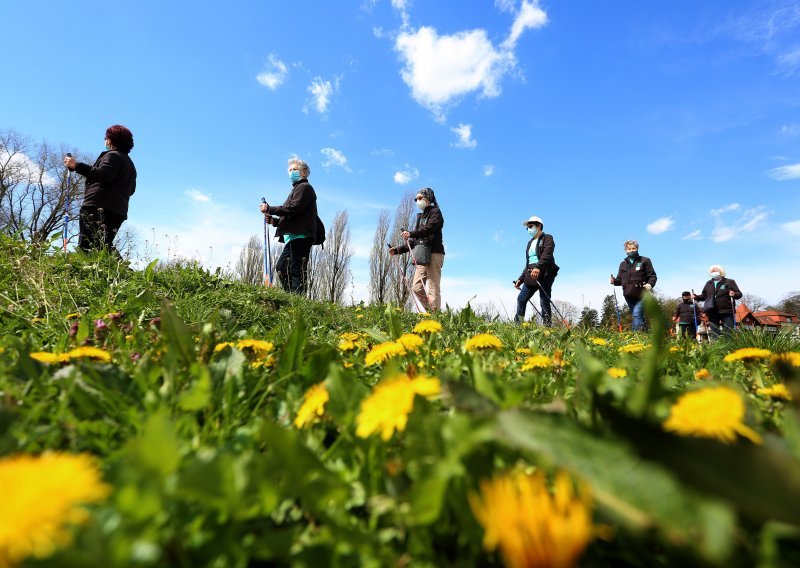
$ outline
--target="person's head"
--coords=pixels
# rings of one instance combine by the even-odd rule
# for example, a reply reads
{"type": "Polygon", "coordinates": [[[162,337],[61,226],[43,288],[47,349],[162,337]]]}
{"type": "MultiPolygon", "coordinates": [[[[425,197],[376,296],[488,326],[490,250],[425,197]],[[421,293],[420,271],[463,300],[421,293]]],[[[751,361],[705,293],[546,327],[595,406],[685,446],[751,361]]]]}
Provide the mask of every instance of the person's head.
{"type": "Polygon", "coordinates": [[[685,302],[690,302],[691,300],[691,295],[689,291],[686,291],[682,292],[682,300],[685,302]]]}
{"type": "Polygon", "coordinates": [[[726,275],[724,267],[720,265],[714,264],[709,269],[709,274],[710,278],[714,280],[718,280],[726,275]]]}
{"type": "Polygon", "coordinates": [[[128,154],[134,146],[133,136],[130,130],[124,126],[120,125],[113,125],[106,130],[105,135],[105,141],[110,150],[117,150],[128,154]]]}
{"type": "Polygon", "coordinates": [[[536,216],[533,216],[528,219],[522,223],[523,225],[531,236],[535,236],[540,233],[543,229],[543,223],[542,219],[536,216]]]}
{"type": "Polygon", "coordinates": [[[310,175],[310,169],[307,163],[298,157],[293,157],[288,160],[288,172],[289,176],[292,181],[299,181],[299,179],[306,178],[310,175]],[[299,172],[294,175],[293,172],[299,172]]]}
{"type": "Polygon", "coordinates": [[[427,206],[436,204],[435,196],[433,190],[429,188],[422,188],[417,192],[415,197],[415,201],[419,209],[424,210],[427,206]]]}
{"type": "Polygon", "coordinates": [[[624,247],[625,251],[628,256],[634,257],[638,254],[639,246],[638,242],[635,240],[629,240],[624,243],[624,247]]]}

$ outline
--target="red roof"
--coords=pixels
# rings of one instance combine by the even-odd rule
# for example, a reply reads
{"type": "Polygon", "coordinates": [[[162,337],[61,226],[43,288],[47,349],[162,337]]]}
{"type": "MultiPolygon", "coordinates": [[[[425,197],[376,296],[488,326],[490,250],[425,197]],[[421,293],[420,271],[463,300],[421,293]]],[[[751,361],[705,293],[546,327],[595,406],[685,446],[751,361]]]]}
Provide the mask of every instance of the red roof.
{"type": "Polygon", "coordinates": [[[754,312],[753,315],[763,325],[780,325],[788,322],[793,323],[797,323],[800,319],[797,315],[779,311],[777,310],[763,310],[765,311],[754,312]]]}

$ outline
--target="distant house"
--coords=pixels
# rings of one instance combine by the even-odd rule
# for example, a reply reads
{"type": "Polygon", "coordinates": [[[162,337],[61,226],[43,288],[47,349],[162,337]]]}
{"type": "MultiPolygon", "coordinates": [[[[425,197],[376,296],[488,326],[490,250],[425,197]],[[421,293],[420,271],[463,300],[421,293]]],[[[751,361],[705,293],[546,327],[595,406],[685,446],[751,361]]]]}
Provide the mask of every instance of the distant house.
{"type": "Polygon", "coordinates": [[[800,322],[800,316],[776,310],[766,310],[754,312],[749,309],[744,303],[740,303],[736,308],[736,319],[739,324],[746,327],[759,328],[763,328],[765,331],[776,332],[783,328],[796,328],[800,322]]]}

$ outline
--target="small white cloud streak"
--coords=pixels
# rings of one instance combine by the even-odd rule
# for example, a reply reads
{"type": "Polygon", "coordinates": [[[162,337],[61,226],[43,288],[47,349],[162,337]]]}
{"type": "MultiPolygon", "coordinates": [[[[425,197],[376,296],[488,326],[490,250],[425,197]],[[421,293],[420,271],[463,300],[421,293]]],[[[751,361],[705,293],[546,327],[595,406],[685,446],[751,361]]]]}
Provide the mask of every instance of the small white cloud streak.
{"type": "Polygon", "coordinates": [[[272,90],[276,90],[281,84],[283,84],[288,73],[288,67],[274,54],[270,54],[268,57],[268,69],[259,73],[256,77],[257,81],[262,85],[272,90]]]}
{"type": "Polygon", "coordinates": [[[781,225],[782,229],[791,234],[800,237],[800,219],[795,221],[787,222],[781,225]]]}
{"type": "Polygon", "coordinates": [[[184,194],[188,196],[192,200],[196,202],[204,203],[205,202],[209,202],[211,199],[209,195],[205,194],[194,188],[185,191],[184,194]]]}
{"type": "Polygon", "coordinates": [[[661,234],[668,231],[672,228],[674,224],[674,220],[670,217],[663,217],[654,221],[647,225],[646,229],[648,233],[656,235],[661,234]]]}
{"type": "Polygon", "coordinates": [[[513,50],[519,38],[525,30],[540,28],[547,24],[548,20],[547,15],[538,5],[537,1],[531,1],[523,0],[521,7],[513,23],[507,39],[503,42],[502,47],[508,50],[513,50]]]}
{"type": "MultiPolygon", "coordinates": [[[[330,100],[333,94],[338,90],[339,82],[339,77],[335,78],[333,83],[327,80],[323,80],[321,77],[317,76],[312,81],[307,90],[312,96],[312,103],[316,111],[324,115],[328,110],[330,104],[330,100]]],[[[308,112],[307,105],[302,111],[308,112]]]]}
{"type": "Polygon", "coordinates": [[[513,13],[516,8],[516,0],[495,0],[494,3],[495,7],[502,12],[509,13],[513,13]]]}
{"type": "Polygon", "coordinates": [[[778,181],[786,181],[800,178],[800,163],[777,167],[767,171],[767,175],[778,181]]]}
{"type": "Polygon", "coordinates": [[[682,240],[702,240],[701,231],[698,229],[689,233],[683,237],[682,236],[682,240]]]}
{"type": "Polygon", "coordinates": [[[349,172],[351,171],[347,164],[347,158],[342,152],[333,148],[328,147],[320,149],[320,152],[327,158],[322,164],[323,167],[327,169],[331,166],[337,166],[349,172]]]}
{"type": "Polygon", "coordinates": [[[475,148],[477,145],[477,141],[472,138],[472,133],[471,131],[472,125],[460,123],[455,127],[449,129],[458,136],[458,140],[451,145],[457,148],[475,148]]]}
{"type": "Polygon", "coordinates": [[[404,170],[399,170],[394,174],[393,179],[396,184],[403,185],[407,184],[419,177],[419,170],[410,166],[407,163],[404,170]]]}
{"type": "Polygon", "coordinates": [[[728,212],[740,210],[741,205],[737,203],[733,203],[728,205],[727,205],[720,208],[711,210],[710,213],[711,215],[716,217],[728,212]]]}
{"type": "Polygon", "coordinates": [[[727,210],[723,211],[724,208],[711,211],[711,215],[715,217],[715,227],[712,232],[711,236],[711,240],[718,243],[726,242],[740,236],[744,233],[749,233],[754,231],[764,225],[768,218],[769,214],[764,206],[759,206],[743,210],[736,204],[732,204],[732,206],[728,206],[727,210]],[[727,223],[723,218],[723,213],[729,213],[734,211],[738,212],[736,219],[730,220],[730,215],[727,223]],[[737,206],[732,208],[733,205],[737,206]]]}
{"type": "Polygon", "coordinates": [[[495,166],[490,164],[488,164],[483,166],[483,174],[485,177],[489,177],[493,175],[495,171],[495,166]]]}

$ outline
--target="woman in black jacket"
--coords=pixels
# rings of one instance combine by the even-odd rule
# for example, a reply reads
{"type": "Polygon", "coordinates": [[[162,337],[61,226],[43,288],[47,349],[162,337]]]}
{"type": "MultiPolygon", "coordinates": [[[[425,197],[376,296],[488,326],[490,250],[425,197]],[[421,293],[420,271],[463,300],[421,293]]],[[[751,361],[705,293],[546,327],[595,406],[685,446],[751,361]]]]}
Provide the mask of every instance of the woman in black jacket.
{"type": "Polygon", "coordinates": [[[712,265],[709,269],[710,280],[705,285],[701,294],[694,295],[695,299],[703,302],[702,308],[709,321],[709,340],[717,339],[720,334],[720,325],[725,331],[732,330],[735,326],[735,300],[740,299],[742,294],[734,280],[726,278],[725,268],[720,265],[712,265]]]}
{"type": "Polygon", "coordinates": [[[527,304],[538,289],[540,293],[540,300],[542,323],[549,328],[552,324],[551,307],[550,297],[553,283],[559,269],[554,259],[555,244],[552,235],[543,233],[543,222],[538,216],[533,216],[522,223],[531,237],[528,242],[525,255],[525,268],[519,277],[514,283],[515,288],[520,291],[517,300],[517,309],[515,315],[515,322],[523,322],[527,304]]]}
{"type": "Polygon", "coordinates": [[[133,136],[129,129],[121,125],[114,125],[105,130],[105,151],[101,153],[92,166],[77,161],[71,156],[64,157],[63,162],[67,168],[85,177],[85,189],[83,202],[79,214],[79,238],[78,247],[84,251],[97,250],[101,248],[113,249],[113,242],[121,225],[127,218],[129,200],[135,191],[137,173],[129,154],[134,145],[133,136]]]}
{"type": "Polygon", "coordinates": [[[265,202],[261,204],[260,211],[264,213],[268,222],[277,227],[276,233],[280,242],[286,243],[275,265],[279,280],[285,290],[302,295],[309,285],[308,265],[311,247],[323,235],[317,235],[317,199],[315,191],[308,181],[310,169],[307,163],[298,158],[291,158],[288,163],[288,174],[292,184],[292,190],[283,205],[271,206],[265,202]]]}
{"type": "Polygon", "coordinates": [[[402,231],[402,238],[407,242],[399,247],[389,249],[389,255],[402,254],[408,252],[416,246],[420,245],[417,253],[412,252],[416,266],[412,288],[413,292],[425,310],[438,312],[441,308],[441,293],[440,289],[441,275],[445,252],[443,244],[442,231],[444,220],[432,189],[428,188],[423,188],[416,193],[415,202],[420,211],[417,215],[414,231],[402,231]],[[424,255],[430,258],[417,258],[423,256],[419,249],[426,249],[424,255]]]}

